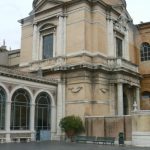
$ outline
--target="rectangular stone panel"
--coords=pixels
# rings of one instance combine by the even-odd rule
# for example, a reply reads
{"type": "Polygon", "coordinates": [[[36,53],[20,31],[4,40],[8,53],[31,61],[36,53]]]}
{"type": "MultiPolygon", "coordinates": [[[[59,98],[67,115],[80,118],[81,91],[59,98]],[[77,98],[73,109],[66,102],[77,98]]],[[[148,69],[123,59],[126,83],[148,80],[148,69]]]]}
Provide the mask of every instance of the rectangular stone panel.
{"type": "Polygon", "coordinates": [[[102,136],[103,138],[104,134],[104,118],[103,117],[101,118],[88,118],[85,120],[86,134],[88,136],[97,136],[95,137],[102,136]]]}
{"type": "Polygon", "coordinates": [[[131,116],[125,116],[124,119],[124,126],[125,140],[127,141],[131,141],[132,139],[132,120],[131,116]]]}
{"type": "Polygon", "coordinates": [[[105,119],[105,123],[104,121],[105,127],[105,136],[108,137],[116,137],[117,139],[119,132],[124,132],[124,118],[122,117],[108,117],[106,118],[105,119]]]}

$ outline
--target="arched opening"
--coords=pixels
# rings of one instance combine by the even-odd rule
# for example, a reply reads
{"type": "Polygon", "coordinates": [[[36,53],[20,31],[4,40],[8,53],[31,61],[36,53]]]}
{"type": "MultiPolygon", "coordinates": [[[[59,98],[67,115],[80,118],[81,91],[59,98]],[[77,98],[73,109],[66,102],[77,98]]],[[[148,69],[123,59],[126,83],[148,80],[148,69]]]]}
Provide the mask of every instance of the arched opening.
{"type": "Polygon", "coordinates": [[[124,93],[123,94],[123,111],[124,115],[129,115],[129,108],[127,95],[124,93]]]}
{"type": "Polygon", "coordinates": [[[40,130],[50,130],[51,126],[51,100],[49,94],[45,92],[42,92],[39,94],[38,95],[35,102],[36,103],[35,110],[35,130],[39,131],[40,130]]]}
{"type": "Polygon", "coordinates": [[[54,33],[53,35],[55,27],[53,24],[47,23],[45,24],[41,27],[40,28],[39,30],[40,34],[42,40],[40,44],[41,44],[42,50],[42,59],[46,59],[53,58],[54,56],[54,33]]]}
{"type": "Polygon", "coordinates": [[[6,93],[4,89],[0,86],[0,130],[4,130],[5,128],[5,113],[6,99],[6,93]]]}
{"type": "Polygon", "coordinates": [[[141,109],[144,110],[150,110],[150,92],[148,91],[144,91],[141,96],[142,96],[141,99],[142,97],[141,104],[141,109]]]}
{"type": "Polygon", "coordinates": [[[31,101],[30,95],[26,90],[22,89],[17,89],[19,90],[15,91],[12,97],[11,114],[11,130],[28,130],[29,128],[29,123],[30,107],[30,99],[31,101]]]}

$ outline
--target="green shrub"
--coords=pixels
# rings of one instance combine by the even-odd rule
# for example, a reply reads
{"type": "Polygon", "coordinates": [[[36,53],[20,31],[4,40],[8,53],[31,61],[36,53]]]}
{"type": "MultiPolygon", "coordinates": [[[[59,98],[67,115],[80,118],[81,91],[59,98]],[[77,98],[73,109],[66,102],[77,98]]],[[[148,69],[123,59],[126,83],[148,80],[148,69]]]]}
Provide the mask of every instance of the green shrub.
{"type": "Polygon", "coordinates": [[[63,132],[64,131],[66,133],[68,137],[71,136],[73,136],[77,134],[81,133],[85,131],[82,120],[79,116],[77,116],[71,115],[73,116],[69,116],[62,118],[59,125],[63,132]]]}

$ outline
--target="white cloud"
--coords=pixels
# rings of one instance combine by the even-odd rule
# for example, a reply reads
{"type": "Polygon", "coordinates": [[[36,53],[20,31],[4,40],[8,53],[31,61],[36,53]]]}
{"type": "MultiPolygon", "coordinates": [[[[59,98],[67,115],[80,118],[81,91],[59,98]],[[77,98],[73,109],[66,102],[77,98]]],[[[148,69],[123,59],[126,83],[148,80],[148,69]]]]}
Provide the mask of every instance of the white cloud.
{"type": "MultiPolygon", "coordinates": [[[[26,1],[20,0],[1,0],[0,3],[0,19],[1,17],[0,26],[0,45],[1,45],[4,38],[6,41],[6,45],[9,47],[7,48],[12,47],[12,49],[20,48],[21,32],[21,27],[19,23],[16,21],[19,20],[27,16],[28,16],[28,14],[32,9],[32,4],[33,0],[24,0],[26,1]]],[[[150,21],[149,9],[150,5],[150,0],[126,0],[127,2],[128,10],[131,16],[136,24],[140,22],[141,21],[147,22],[150,21]]]]}

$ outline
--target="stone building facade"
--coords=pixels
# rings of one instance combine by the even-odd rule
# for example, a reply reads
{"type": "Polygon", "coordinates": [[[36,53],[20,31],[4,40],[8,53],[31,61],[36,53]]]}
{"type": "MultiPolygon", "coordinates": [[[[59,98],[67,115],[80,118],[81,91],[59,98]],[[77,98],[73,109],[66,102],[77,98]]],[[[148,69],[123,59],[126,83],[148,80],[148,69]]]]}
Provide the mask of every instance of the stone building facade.
{"type": "Polygon", "coordinates": [[[134,145],[148,145],[150,137],[149,133],[150,129],[146,124],[149,120],[149,106],[146,104],[149,103],[149,94],[150,90],[149,81],[149,75],[150,71],[146,68],[149,64],[150,50],[148,45],[146,59],[146,61],[142,53],[141,43],[149,43],[149,35],[147,32],[150,28],[149,23],[141,24],[137,26],[133,24],[132,19],[126,9],[126,4],[125,0],[39,0],[33,0],[33,9],[28,17],[19,21],[22,25],[22,35],[19,70],[25,72],[36,74],[40,71],[44,79],[54,78],[58,80],[54,87],[55,91],[57,91],[56,104],[56,114],[53,119],[56,120],[56,124],[55,132],[51,131],[54,136],[51,136],[51,139],[58,139],[62,136],[59,127],[59,122],[62,117],[73,114],[81,116],[87,125],[88,123],[86,134],[90,135],[103,136],[117,135],[120,132],[125,132],[127,136],[126,139],[134,145]],[[98,118],[98,123],[95,124],[95,131],[88,128],[98,118]],[[114,134],[111,130],[114,124],[114,120],[115,120],[116,131],[114,134]],[[109,130],[104,133],[104,129],[107,129],[106,121],[108,122],[109,130]],[[140,123],[146,126],[145,130],[141,129],[140,123]],[[142,100],[145,96],[145,91],[148,100],[142,100]],[[121,120],[117,118],[121,116],[121,120]],[[146,120],[142,123],[142,119],[146,120]],[[141,136],[145,140],[141,140],[141,136]]]}

